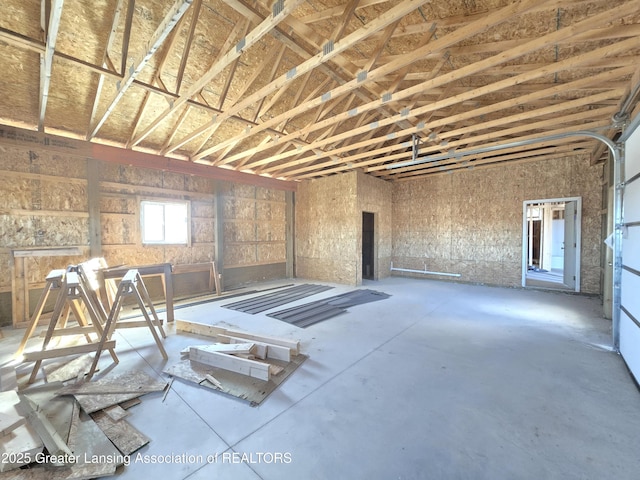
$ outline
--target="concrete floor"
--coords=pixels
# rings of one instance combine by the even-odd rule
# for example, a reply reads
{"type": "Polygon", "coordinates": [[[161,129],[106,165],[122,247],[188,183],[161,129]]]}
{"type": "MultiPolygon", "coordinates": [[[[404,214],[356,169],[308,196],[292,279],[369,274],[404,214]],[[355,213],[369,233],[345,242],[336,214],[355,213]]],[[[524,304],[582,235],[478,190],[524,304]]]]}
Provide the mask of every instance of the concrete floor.
{"type": "MultiPolygon", "coordinates": [[[[640,473],[640,395],[621,358],[610,351],[610,322],[602,319],[600,301],[595,298],[534,290],[505,289],[402,278],[391,278],[363,285],[392,295],[391,299],[350,308],[348,313],[302,330],[261,314],[250,315],[225,309],[214,303],[176,310],[176,318],[214,324],[222,322],[244,329],[302,340],[302,351],[311,357],[259,407],[176,380],[163,403],[161,394],[145,395],[128,420],[152,440],[140,453],[147,455],[203,455],[203,463],[132,464],[117,475],[117,480],[148,478],[204,480],[214,478],[239,480],[295,478],[304,479],[638,479],[640,473]],[[241,457],[222,457],[223,452],[253,455],[237,464],[241,457]],[[274,456],[258,454],[281,454],[285,461],[268,463],[274,456]],[[206,463],[206,457],[218,453],[217,461],[206,463]]],[[[114,372],[142,369],[159,377],[165,364],[146,331],[139,329],[117,331],[117,349],[122,360],[114,372]]],[[[179,359],[179,350],[200,340],[196,337],[171,331],[165,343],[172,363],[179,359]]],[[[351,290],[337,284],[333,290],[295,303],[302,303],[351,290]]],[[[15,337],[0,341],[4,353],[18,342],[15,337]]],[[[101,365],[107,367],[110,359],[105,353],[101,365]]]]}

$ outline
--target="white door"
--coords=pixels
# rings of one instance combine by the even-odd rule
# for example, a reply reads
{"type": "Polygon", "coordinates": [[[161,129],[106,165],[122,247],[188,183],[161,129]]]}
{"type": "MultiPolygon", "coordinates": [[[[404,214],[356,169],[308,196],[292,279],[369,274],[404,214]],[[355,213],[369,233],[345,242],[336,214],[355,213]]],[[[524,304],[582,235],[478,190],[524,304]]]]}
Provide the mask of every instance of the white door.
{"type": "Polygon", "coordinates": [[[568,288],[575,289],[576,285],[577,249],[577,231],[576,227],[577,215],[576,201],[567,201],[565,205],[564,232],[564,277],[563,282],[568,288]]]}
{"type": "Polygon", "coordinates": [[[631,134],[625,144],[624,183],[623,200],[623,223],[625,227],[622,240],[622,265],[620,321],[619,332],[619,344],[620,352],[636,380],[640,382],[640,235],[640,127],[631,134]]]}

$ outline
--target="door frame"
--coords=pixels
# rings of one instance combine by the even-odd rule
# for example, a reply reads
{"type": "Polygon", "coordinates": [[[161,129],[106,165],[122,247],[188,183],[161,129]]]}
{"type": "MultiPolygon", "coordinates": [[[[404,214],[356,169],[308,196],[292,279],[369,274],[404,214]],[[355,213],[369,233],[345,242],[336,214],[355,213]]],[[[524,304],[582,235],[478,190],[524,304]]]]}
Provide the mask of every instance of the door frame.
{"type": "Polygon", "coordinates": [[[573,291],[580,292],[580,285],[581,281],[580,277],[581,265],[580,261],[581,253],[581,230],[582,208],[582,197],[563,197],[561,198],[539,199],[523,201],[522,225],[522,245],[521,268],[522,273],[521,280],[521,286],[526,288],[527,258],[528,234],[527,209],[529,205],[535,204],[569,202],[576,201],[576,217],[575,221],[576,231],[576,269],[575,273],[576,281],[575,287],[573,291]]]}

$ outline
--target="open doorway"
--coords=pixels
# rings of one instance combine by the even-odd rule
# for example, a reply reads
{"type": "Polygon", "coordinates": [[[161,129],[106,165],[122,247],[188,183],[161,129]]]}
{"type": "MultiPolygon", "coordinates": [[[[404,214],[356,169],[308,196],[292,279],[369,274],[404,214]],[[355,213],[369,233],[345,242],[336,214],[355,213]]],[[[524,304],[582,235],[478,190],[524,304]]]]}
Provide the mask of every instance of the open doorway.
{"type": "Polygon", "coordinates": [[[523,211],[523,259],[522,286],[527,287],[533,287],[580,291],[580,236],[581,214],[581,198],[577,197],[572,198],[550,199],[525,201],[523,211]]]}
{"type": "Polygon", "coordinates": [[[362,279],[375,279],[375,229],[375,217],[374,213],[367,212],[363,212],[362,221],[362,279]]]}

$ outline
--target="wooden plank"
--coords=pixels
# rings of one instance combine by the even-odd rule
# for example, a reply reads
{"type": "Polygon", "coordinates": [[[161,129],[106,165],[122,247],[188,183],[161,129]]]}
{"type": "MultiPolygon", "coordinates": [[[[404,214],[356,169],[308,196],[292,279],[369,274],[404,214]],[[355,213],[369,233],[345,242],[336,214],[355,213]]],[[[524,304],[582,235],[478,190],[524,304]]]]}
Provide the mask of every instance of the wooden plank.
{"type": "MultiPolygon", "coordinates": [[[[106,473],[106,475],[114,475],[116,467],[125,463],[126,459],[116,448],[89,415],[76,408],[69,437],[69,446],[76,456],[78,454],[83,462],[87,459],[90,463],[87,465],[98,467],[112,473],[106,473]]],[[[105,474],[95,475],[98,476],[104,476],[105,474]]]]}
{"type": "Polygon", "coordinates": [[[259,342],[281,346],[289,348],[294,355],[299,354],[300,342],[298,341],[285,339],[283,338],[256,334],[235,330],[228,330],[225,331],[227,335],[253,340],[259,342]]]}
{"type": "Polygon", "coordinates": [[[85,354],[62,364],[47,365],[43,368],[46,379],[48,383],[59,382],[63,382],[69,380],[78,378],[79,375],[83,375],[87,373],[92,363],[92,356],[89,354],[85,354]]]}
{"type": "Polygon", "coordinates": [[[19,399],[18,394],[14,391],[6,391],[4,392],[0,392],[0,435],[4,436],[25,423],[25,418],[20,414],[16,408],[16,404],[19,403],[19,399]]]}
{"type": "Polygon", "coordinates": [[[49,421],[64,443],[68,442],[70,426],[71,426],[73,413],[76,403],[74,399],[70,397],[61,397],[56,395],[58,389],[62,387],[62,383],[58,382],[51,382],[22,390],[22,392],[37,408],[49,421]]]}
{"type": "MultiPolygon", "coordinates": [[[[224,232],[225,221],[224,198],[224,185],[221,181],[217,181],[215,185],[215,216],[214,220],[215,238],[215,242],[214,261],[215,261],[218,274],[224,274],[224,251],[225,247],[224,232]]],[[[219,293],[224,287],[224,275],[216,286],[219,293]]]]}
{"type": "Polygon", "coordinates": [[[83,254],[81,247],[74,246],[72,247],[59,247],[45,248],[37,247],[16,249],[12,251],[14,257],[38,257],[61,256],[79,256],[83,254]]]}
{"type": "MultiPolygon", "coordinates": [[[[255,346],[261,348],[253,353],[259,358],[267,358],[285,361],[289,362],[291,359],[291,349],[287,347],[255,341],[255,346]]],[[[222,341],[227,341],[231,343],[243,343],[247,341],[243,338],[226,335],[221,335],[216,336],[222,341]]]]}
{"type": "Polygon", "coordinates": [[[141,433],[125,420],[114,422],[105,412],[96,412],[91,415],[92,418],[104,433],[118,449],[124,455],[130,455],[144,446],[151,440],[141,433]]]}
{"type": "Polygon", "coordinates": [[[129,393],[127,394],[101,394],[97,395],[79,394],[75,396],[76,401],[79,403],[83,411],[90,414],[104,409],[114,405],[129,402],[135,399],[142,394],[134,393],[129,393]]]}
{"type": "Polygon", "coordinates": [[[286,247],[285,245],[286,253],[286,278],[293,278],[295,274],[295,252],[294,248],[295,232],[295,192],[286,192],[286,208],[285,212],[286,222],[286,247]]]}
{"type": "Polygon", "coordinates": [[[119,405],[115,405],[102,410],[103,412],[109,416],[115,423],[130,415],[130,413],[119,405]]]}
{"type": "Polygon", "coordinates": [[[210,352],[214,352],[226,354],[251,354],[253,349],[255,345],[254,343],[238,343],[234,344],[218,343],[219,344],[201,345],[195,346],[198,350],[210,352]]]}
{"type": "Polygon", "coordinates": [[[26,310],[28,307],[28,301],[25,297],[24,293],[27,280],[25,274],[25,259],[14,255],[12,280],[12,307],[13,325],[15,329],[17,324],[28,320],[29,316],[26,310]]]}
{"type": "Polygon", "coordinates": [[[89,395],[112,394],[124,394],[135,393],[139,395],[165,390],[168,382],[162,381],[158,381],[146,373],[139,371],[135,371],[119,375],[112,375],[93,382],[86,382],[70,385],[59,390],[58,395],[89,395]]]}
{"type": "Polygon", "coordinates": [[[89,221],[89,235],[90,257],[98,257],[102,256],[102,237],[100,199],[100,162],[92,158],[87,158],[87,194],[89,221]]]}
{"type": "Polygon", "coordinates": [[[204,364],[231,371],[263,380],[268,381],[270,377],[268,364],[224,354],[202,350],[197,347],[190,347],[189,358],[204,364]]]}
{"type": "Polygon", "coordinates": [[[122,408],[126,410],[132,407],[141,403],[140,399],[136,397],[126,401],[120,402],[119,404],[122,408]]]}
{"type": "Polygon", "coordinates": [[[180,331],[205,336],[211,337],[215,337],[220,334],[226,334],[226,328],[217,327],[200,323],[187,321],[183,320],[175,320],[176,327],[176,331],[180,331]]]}
{"type": "MultiPolygon", "coordinates": [[[[83,345],[79,345],[59,348],[41,351],[26,352],[23,354],[24,360],[28,362],[76,354],[95,352],[98,346],[97,344],[87,344],[83,345]]],[[[112,340],[105,343],[104,349],[106,350],[115,348],[115,340],[112,340]]]]}
{"type": "Polygon", "coordinates": [[[46,40],[45,51],[41,58],[40,81],[39,114],[38,121],[38,130],[43,132],[46,109],[48,102],[53,59],[63,6],[63,0],[52,0],[50,7],[50,14],[48,20],[48,25],[45,30],[46,32],[46,40]]]}
{"type": "Polygon", "coordinates": [[[4,459],[6,454],[14,454],[18,453],[21,454],[13,457],[13,462],[11,456],[8,457],[6,462],[0,462],[0,472],[5,472],[16,469],[22,466],[29,464],[36,454],[42,452],[43,444],[35,430],[29,424],[25,424],[18,427],[8,434],[0,437],[0,454],[4,459]]]}
{"type": "Polygon", "coordinates": [[[49,453],[55,456],[71,456],[73,455],[66,443],[47,418],[29,398],[23,395],[19,395],[20,400],[16,407],[18,411],[22,414],[37,433],[49,453]]]}

